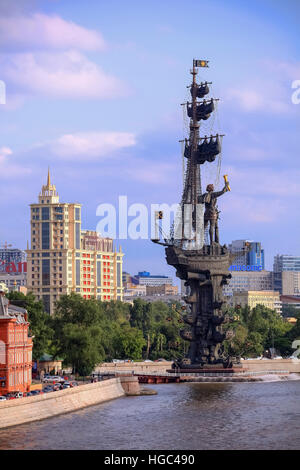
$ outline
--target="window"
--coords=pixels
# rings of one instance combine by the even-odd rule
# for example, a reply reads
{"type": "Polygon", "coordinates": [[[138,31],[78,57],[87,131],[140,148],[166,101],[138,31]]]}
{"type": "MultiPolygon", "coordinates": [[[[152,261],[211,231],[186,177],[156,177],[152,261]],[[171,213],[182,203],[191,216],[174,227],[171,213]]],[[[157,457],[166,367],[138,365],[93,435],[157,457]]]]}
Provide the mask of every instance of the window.
{"type": "Polygon", "coordinates": [[[75,226],[75,245],[76,249],[80,249],[80,223],[76,223],[75,226]]]}
{"type": "Polygon", "coordinates": [[[43,207],[42,210],[42,220],[49,220],[50,218],[50,211],[49,207],[43,207]]]}
{"type": "Polygon", "coordinates": [[[43,295],[42,297],[44,305],[44,306],[46,313],[50,314],[50,295],[43,295]]]}
{"type": "Polygon", "coordinates": [[[46,259],[42,260],[42,285],[50,285],[50,261],[49,259],[46,259]]]}
{"type": "MultiPolygon", "coordinates": [[[[42,249],[49,249],[50,247],[50,235],[49,226],[49,222],[43,222],[42,225],[42,249]]],[[[49,254],[48,255],[49,257],[49,254]]]]}
{"type": "Polygon", "coordinates": [[[80,285],[80,260],[76,260],[76,285],[80,285]]]}

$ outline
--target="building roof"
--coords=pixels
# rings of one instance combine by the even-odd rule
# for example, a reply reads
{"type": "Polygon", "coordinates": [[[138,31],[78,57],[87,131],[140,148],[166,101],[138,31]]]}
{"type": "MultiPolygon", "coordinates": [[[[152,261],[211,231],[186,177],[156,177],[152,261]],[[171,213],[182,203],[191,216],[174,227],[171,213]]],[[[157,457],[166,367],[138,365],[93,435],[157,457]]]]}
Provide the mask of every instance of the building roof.
{"type": "Polygon", "coordinates": [[[64,360],[61,358],[57,358],[53,359],[53,356],[46,353],[45,353],[39,358],[39,362],[47,362],[58,361],[60,362],[64,360]]]}
{"type": "Polygon", "coordinates": [[[0,292],[0,318],[3,319],[13,318],[17,320],[18,323],[27,323],[27,321],[25,315],[27,314],[27,310],[23,308],[10,304],[8,299],[3,295],[2,296],[0,292]]]}

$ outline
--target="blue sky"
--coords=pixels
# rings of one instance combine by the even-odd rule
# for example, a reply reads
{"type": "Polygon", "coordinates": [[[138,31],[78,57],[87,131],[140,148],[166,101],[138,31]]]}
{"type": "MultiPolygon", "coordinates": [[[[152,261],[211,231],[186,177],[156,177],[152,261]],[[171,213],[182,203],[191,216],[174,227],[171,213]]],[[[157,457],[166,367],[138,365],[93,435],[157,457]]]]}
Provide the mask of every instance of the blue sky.
{"type": "MultiPolygon", "coordinates": [[[[233,0],[139,1],[122,0],[77,2],[73,0],[17,1],[13,2],[2,0],[0,4],[0,80],[6,81],[7,103],[0,106],[0,244],[6,241],[25,249],[29,233],[29,204],[36,201],[41,185],[45,183],[48,165],[62,201],[83,203],[83,228],[97,229],[96,207],[102,203],[116,203],[119,195],[128,195],[128,203],[179,203],[182,187],[180,139],[185,136],[181,104],[186,98],[190,77],[189,72],[193,58],[207,58],[211,68],[201,70],[200,79],[213,81],[213,96],[220,98],[215,130],[224,132],[221,175],[228,174],[232,191],[220,199],[221,218],[220,223],[221,243],[229,243],[234,239],[246,238],[262,242],[265,249],[267,268],[271,268],[274,255],[278,253],[300,254],[299,239],[299,200],[300,196],[299,143],[300,106],[292,103],[292,82],[300,79],[299,1],[264,0],[243,2],[233,0]]],[[[147,241],[122,241],[125,270],[134,273],[141,270],[174,275],[174,270],[166,265],[163,249],[147,241]]],[[[204,178],[213,178],[213,171],[204,168],[204,178]]]]}

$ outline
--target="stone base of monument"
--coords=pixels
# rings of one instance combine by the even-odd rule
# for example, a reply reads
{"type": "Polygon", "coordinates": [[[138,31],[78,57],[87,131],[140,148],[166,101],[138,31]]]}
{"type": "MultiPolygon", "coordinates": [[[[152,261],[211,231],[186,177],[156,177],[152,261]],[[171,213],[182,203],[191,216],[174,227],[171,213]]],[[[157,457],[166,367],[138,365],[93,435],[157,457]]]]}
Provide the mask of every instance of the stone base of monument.
{"type": "Polygon", "coordinates": [[[285,380],[289,379],[290,371],[282,369],[280,370],[259,370],[251,371],[246,369],[240,365],[235,367],[227,368],[217,367],[212,365],[201,368],[193,367],[184,367],[167,370],[167,372],[179,376],[179,382],[203,382],[207,383],[214,382],[258,382],[278,380],[285,380]]]}
{"type": "Polygon", "coordinates": [[[218,366],[220,367],[216,367],[194,368],[179,368],[167,370],[167,372],[176,374],[180,373],[181,374],[188,374],[207,375],[205,374],[214,375],[224,376],[232,375],[238,373],[242,373],[246,370],[240,367],[225,368],[218,366]]]}

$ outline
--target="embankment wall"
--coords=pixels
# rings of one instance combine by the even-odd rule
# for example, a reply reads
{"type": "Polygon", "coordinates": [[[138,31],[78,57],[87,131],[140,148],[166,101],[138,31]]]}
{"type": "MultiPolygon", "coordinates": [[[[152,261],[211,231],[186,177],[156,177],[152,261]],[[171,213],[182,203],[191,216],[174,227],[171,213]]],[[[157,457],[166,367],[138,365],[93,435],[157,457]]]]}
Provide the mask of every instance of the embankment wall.
{"type": "Polygon", "coordinates": [[[43,419],[78,410],[82,408],[101,403],[106,401],[125,396],[126,394],[121,382],[121,378],[114,378],[105,381],[83,385],[72,388],[40,395],[4,401],[0,402],[0,428],[5,428],[43,419]]]}
{"type": "Polygon", "coordinates": [[[120,363],[104,363],[100,364],[95,368],[94,372],[101,374],[112,372],[123,372],[132,373],[133,370],[135,374],[136,373],[145,373],[143,374],[152,373],[165,373],[169,369],[171,369],[173,361],[166,361],[164,362],[142,362],[120,363]]]}
{"type": "Polygon", "coordinates": [[[300,359],[277,359],[267,360],[258,359],[256,360],[242,360],[242,368],[250,372],[267,371],[287,371],[291,373],[300,373],[300,359]]]}

